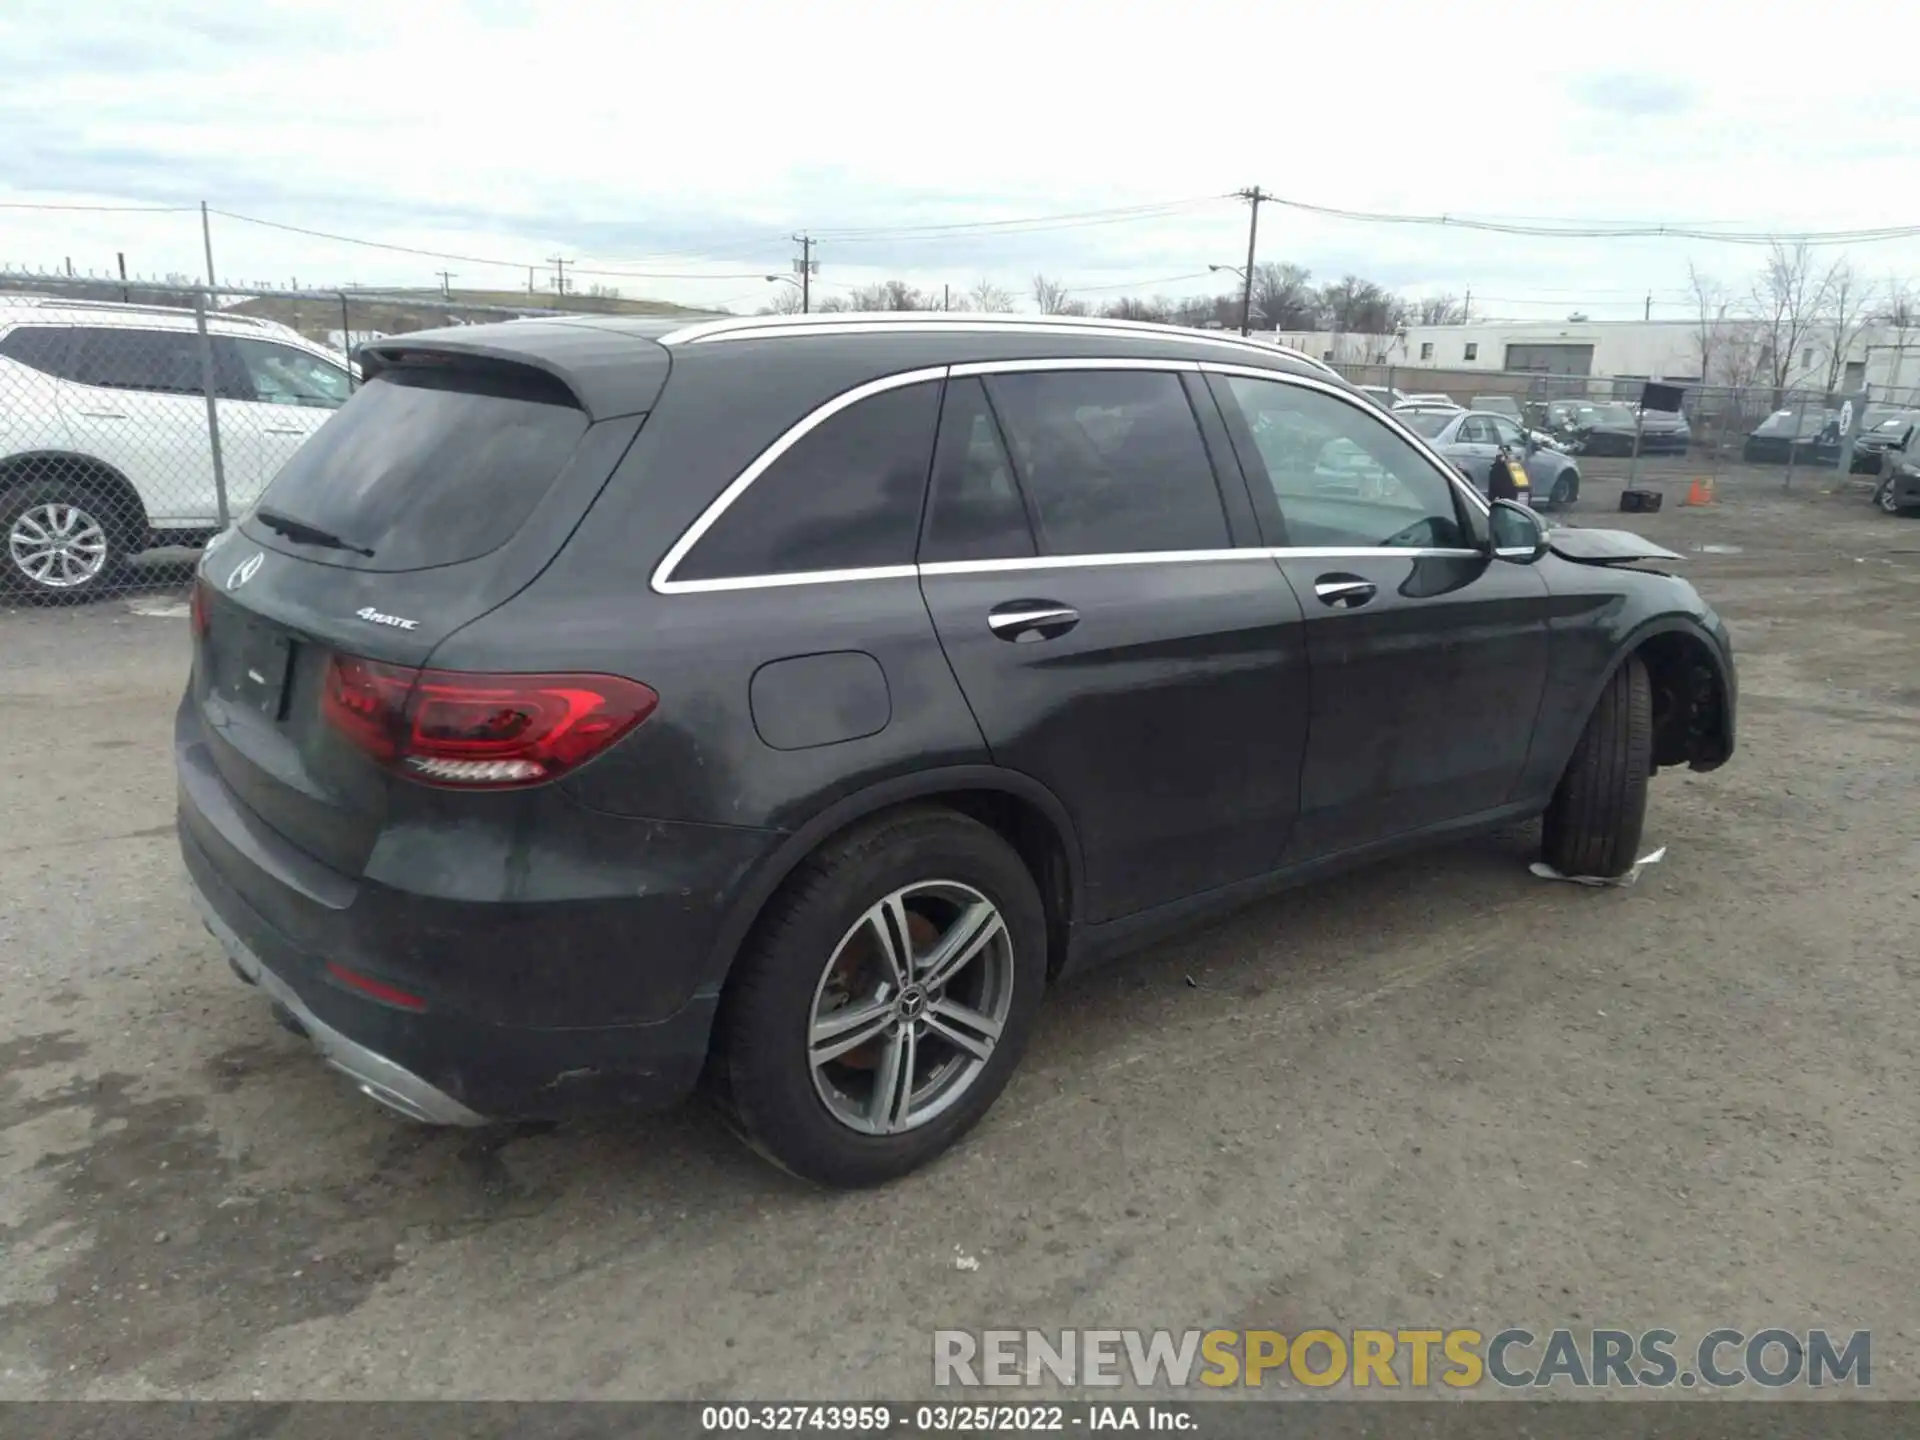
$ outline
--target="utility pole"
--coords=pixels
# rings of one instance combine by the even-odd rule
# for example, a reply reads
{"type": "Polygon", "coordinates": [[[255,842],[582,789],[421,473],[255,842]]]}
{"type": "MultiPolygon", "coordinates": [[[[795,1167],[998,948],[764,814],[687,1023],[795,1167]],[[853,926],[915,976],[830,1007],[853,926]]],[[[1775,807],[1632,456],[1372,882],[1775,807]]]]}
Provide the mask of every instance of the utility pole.
{"type": "Polygon", "coordinates": [[[1466,290],[1463,305],[1462,324],[1470,323],[1471,317],[1471,304],[1472,296],[1470,287],[1466,290]]]}
{"type": "Polygon", "coordinates": [[[1650,321],[1651,311],[1651,307],[1653,299],[1652,293],[1650,291],[1646,298],[1643,314],[1643,320],[1650,321]]]}
{"type": "Polygon", "coordinates": [[[210,221],[207,203],[203,200],[200,205],[203,235],[203,244],[206,262],[208,283],[210,287],[217,284],[211,242],[210,221]]]}
{"type": "Polygon", "coordinates": [[[810,283],[812,274],[817,272],[818,262],[812,258],[813,241],[808,233],[802,232],[790,237],[801,246],[802,252],[800,259],[794,262],[794,267],[800,274],[803,314],[810,313],[810,283]]]}
{"type": "Polygon", "coordinates": [[[1271,198],[1257,186],[1237,192],[1250,203],[1250,218],[1247,260],[1244,274],[1241,334],[1245,336],[1250,335],[1251,305],[1257,236],[1258,213],[1261,202],[1271,198]]]}
{"type": "Polygon", "coordinates": [[[450,281],[457,272],[443,270],[435,273],[442,279],[442,292],[443,298],[450,298],[450,281]]]}
{"type": "Polygon", "coordinates": [[[122,300],[124,304],[130,300],[130,292],[127,285],[127,273],[124,252],[116,252],[122,292],[122,300]]]}
{"type": "Polygon", "coordinates": [[[566,292],[565,267],[570,261],[561,257],[548,257],[550,262],[555,268],[555,280],[556,296],[563,299],[566,292]]]}
{"type": "Polygon", "coordinates": [[[535,270],[533,266],[528,266],[528,279],[527,288],[530,302],[533,298],[535,293],[535,270]]]}
{"type": "Polygon", "coordinates": [[[950,311],[951,307],[950,302],[950,284],[943,283],[943,301],[942,308],[943,312],[950,311]]]}

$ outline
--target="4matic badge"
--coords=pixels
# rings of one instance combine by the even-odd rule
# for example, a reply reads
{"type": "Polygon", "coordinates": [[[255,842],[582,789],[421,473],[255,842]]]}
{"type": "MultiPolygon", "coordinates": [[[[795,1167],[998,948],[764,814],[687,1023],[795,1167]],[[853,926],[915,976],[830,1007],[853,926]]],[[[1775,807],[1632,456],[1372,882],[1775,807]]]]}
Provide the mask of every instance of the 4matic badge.
{"type": "Polygon", "coordinates": [[[411,631],[417,627],[418,621],[384,613],[368,605],[355,612],[358,617],[368,622],[411,631]]]}

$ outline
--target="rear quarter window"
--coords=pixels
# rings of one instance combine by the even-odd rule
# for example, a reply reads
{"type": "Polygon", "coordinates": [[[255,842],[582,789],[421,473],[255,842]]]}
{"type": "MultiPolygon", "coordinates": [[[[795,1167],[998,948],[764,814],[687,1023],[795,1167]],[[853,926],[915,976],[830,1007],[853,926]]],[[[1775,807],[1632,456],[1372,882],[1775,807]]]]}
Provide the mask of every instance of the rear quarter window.
{"type": "Polygon", "coordinates": [[[914,560],[940,405],[940,383],[927,380],[886,390],[832,413],[789,446],[736,497],[667,577],[675,581],[732,579],[910,565],[914,560]]]}
{"type": "MultiPolygon", "coordinates": [[[[400,571],[456,563],[488,554],[511,538],[528,519],[570,459],[590,423],[563,386],[534,372],[395,367],[371,379],[292,456],[258,504],[373,552],[362,568],[400,571]]],[[[285,543],[264,529],[262,543],[285,543]]]]}
{"type": "Polygon", "coordinates": [[[71,351],[72,327],[20,325],[0,337],[0,356],[52,376],[63,377],[68,375],[68,361],[71,351]]]}

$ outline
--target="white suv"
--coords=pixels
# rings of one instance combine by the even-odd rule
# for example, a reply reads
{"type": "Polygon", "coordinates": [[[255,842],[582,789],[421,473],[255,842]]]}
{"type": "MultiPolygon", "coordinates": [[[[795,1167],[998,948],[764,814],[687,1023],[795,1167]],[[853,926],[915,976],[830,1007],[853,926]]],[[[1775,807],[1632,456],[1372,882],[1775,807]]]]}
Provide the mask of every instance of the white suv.
{"type": "Polygon", "coordinates": [[[0,591],[77,598],[113,585],[119,560],[150,547],[200,544],[221,525],[204,369],[211,358],[228,515],[237,516],[260,494],[281,465],[352,391],[352,375],[342,359],[282,325],[248,316],[209,314],[209,358],[190,310],[30,297],[0,298],[0,591]]]}

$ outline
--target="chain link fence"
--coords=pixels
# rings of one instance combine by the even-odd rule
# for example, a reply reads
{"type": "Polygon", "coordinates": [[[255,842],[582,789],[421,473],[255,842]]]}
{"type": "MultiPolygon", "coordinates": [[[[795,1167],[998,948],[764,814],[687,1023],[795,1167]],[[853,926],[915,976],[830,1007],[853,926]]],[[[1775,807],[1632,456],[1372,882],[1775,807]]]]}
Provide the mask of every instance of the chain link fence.
{"type": "Polygon", "coordinates": [[[1907,426],[1920,424],[1920,387],[1876,387],[1856,394],[1830,394],[1762,386],[1733,387],[1674,382],[1683,393],[1678,411],[1641,410],[1646,377],[1606,377],[1338,362],[1334,368],[1384,401],[1424,400],[1505,414],[1544,440],[1573,454],[1583,473],[1652,486],[1690,486],[1694,480],[1790,486],[1818,478],[1824,488],[1854,484],[1870,494],[1882,477],[1890,442],[1904,439],[1907,426]]]}
{"type": "Polygon", "coordinates": [[[555,313],[647,313],[613,298],[543,296],[538,307],[399,291],[310,292],[117,283],[0,271],[0,603],[65,602],[166,591],[185,584],[197,548],[249,505],[359,383],[350,355],[359,344],[407,331],[555,313]]]}

